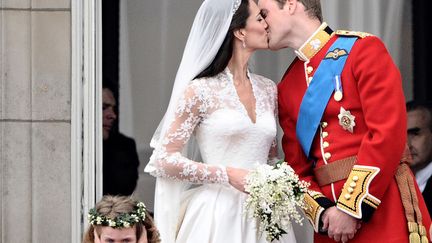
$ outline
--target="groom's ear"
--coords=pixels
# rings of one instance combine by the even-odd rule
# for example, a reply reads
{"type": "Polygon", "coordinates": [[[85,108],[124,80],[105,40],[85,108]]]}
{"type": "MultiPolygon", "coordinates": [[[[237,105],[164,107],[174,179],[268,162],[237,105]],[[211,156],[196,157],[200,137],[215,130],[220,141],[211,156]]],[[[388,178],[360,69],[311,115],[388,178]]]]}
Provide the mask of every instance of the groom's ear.
{"type": "Polygon", "coordinates": [[[284,6],[284,8],[288,9],[289,13],[293,14],[296,11],[297,5],[299,2],[298,0],[287,0],[284,6]]]}
{"type": "Polygon", "coordinates": [[[285,8],[287,8],[289,13],[292,14],[294,14],[297,10],[298,7],[300,7],[299,4],[304,7],[303,3],[298,0],[287,0],[285,4],[285,8]]]}
{"type": "Polygon", "coordinates": [[[238,29],[233,31],[234,36],[241,41],[244,41],[245,39],[246,33],[245,29],[241,28],[243,29],[238,29]]]}

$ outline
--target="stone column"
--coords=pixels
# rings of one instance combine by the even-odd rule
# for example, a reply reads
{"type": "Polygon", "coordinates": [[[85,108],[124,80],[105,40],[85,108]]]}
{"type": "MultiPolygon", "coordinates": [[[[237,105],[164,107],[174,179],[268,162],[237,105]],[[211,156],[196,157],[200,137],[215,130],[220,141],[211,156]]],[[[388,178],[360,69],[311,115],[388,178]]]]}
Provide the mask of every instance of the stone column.
{"type": "Polygon", "coordinates": [[[0,96],[0,216],[0,243],[29,242],[40,243],[70,242],[71,234],[70,132],[71,70],[71,23],[70,0],[0,0],[0,96]]]}

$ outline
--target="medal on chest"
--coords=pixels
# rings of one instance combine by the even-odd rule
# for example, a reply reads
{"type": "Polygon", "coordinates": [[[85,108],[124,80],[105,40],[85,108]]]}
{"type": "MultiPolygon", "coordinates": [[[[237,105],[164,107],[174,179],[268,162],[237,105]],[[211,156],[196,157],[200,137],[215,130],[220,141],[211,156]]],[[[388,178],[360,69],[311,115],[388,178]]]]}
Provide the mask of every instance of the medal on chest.
{"type": "Polygon", "coordinates": [[[354,126],[356,125],[355,122],[355,116],[353,116],[349,110],[345,110],[342,106],[340,109],[340,113],[338,115],[339,121],[339,125],[341,125],[343,129],[353,133],[354,126]]]}

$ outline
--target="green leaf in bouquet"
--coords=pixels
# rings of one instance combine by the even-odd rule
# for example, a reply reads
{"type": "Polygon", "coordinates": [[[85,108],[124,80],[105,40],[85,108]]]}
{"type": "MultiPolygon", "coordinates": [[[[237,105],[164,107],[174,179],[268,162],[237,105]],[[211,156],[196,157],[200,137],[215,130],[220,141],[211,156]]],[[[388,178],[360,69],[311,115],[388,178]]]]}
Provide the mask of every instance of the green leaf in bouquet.
{"type": "Polygon", "coordinates": [[[286,162],[284,160],[280,160],[276,162],[274,166],[274,169],[277,169],[284,163],[286,162]]]}

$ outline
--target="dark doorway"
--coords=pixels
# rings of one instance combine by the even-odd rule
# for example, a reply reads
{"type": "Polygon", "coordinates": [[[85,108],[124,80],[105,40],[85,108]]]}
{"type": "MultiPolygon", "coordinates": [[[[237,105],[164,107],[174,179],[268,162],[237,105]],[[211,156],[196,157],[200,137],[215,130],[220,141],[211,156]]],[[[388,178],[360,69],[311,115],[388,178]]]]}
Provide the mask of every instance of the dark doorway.
{"type": "Polygon", "coordinates": [[[427,17],[430,13],[430,1],[426,0],[412,0],[413,18],[413,36],[414,50],[413,73],[414,99],[419,100],[432,100],[432,80],[429,75],[428,71],[432,65],[432,48],[430,44],[429,34],[431,26],[431,20],[427,17]]]}
{"type": "Polygon", "coordinates": [[[131,195],[137,186],[139,161],[135,140],[120,133],[119,128],[119,88],[120,84],[119,75],[119,71],[120,17],[120,0],[103,0],[102,3],[102,52],[103,106],[103,131],[104,135],[103,148],[103,195],[131,195]]]}

